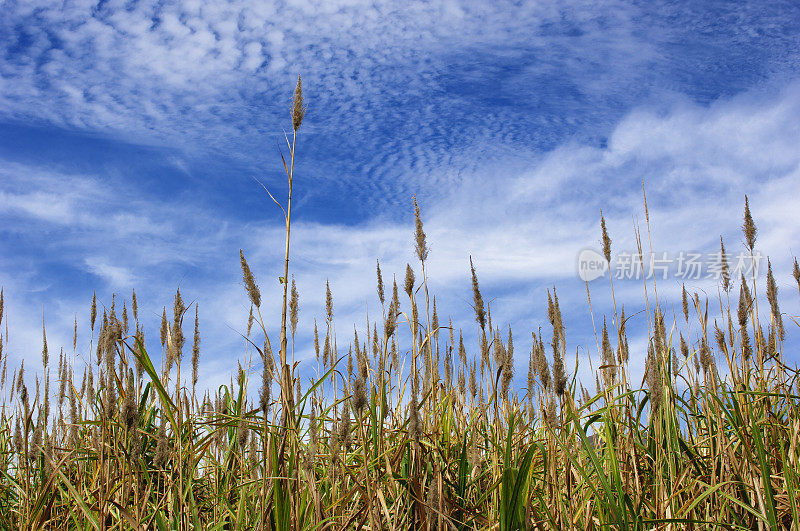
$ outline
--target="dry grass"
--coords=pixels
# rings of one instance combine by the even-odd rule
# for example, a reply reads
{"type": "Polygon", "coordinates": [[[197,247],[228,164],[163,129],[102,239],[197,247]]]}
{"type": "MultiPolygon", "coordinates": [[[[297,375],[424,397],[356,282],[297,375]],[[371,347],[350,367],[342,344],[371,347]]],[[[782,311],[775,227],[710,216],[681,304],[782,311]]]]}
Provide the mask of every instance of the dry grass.
{"type": "MultiPolygon", "coordinates": [[[[478,346],[472,351],[440,317],[424,275],[428,250],[416,200],[415,248],[420,262],[421,284],[409,265],[402,298],[396,285],[387,295],[378,265],[378,296],[383,311],[364,339],[355,337],[346,355],[334,334],[331,296],[322,325],[314,331],[320,377],[304,390],[286,356],[297,325],[296,289],[287,302],[291,195],[286,206],[286,260],[280,348],[275,360],[259,310],[261,294],[242,254],[244,282],[254,308],[246,335],[264,362],[256,400],[247,399],[252,382],[240,366],[234,380],[212,396],[196,396],[197,349],[192,347],[192,384],[181,387],[185,318],[191,311],[176,293],[171,320],[165,309],[160,338],[164,354],[160,368],[154,366],[140,330],[135,301],[130,319],[126,304],[92,319],[91,367],[72,367],[62,354],[51,386],[49,369],[32,394],[20,369],[2,387],[9,397],[0,414],[0,526],[4,529],[501,529],[800,529],[798,470],[800,419],[797,372],[783,363],[784,327],[771,268],[764,289],[771,319],[763,323],[756,306],[756,278],[727,280],[716,302],[684,293],[683,314],[673,321],[657,299],[655,284],[643,286],[648,343],[646,388],[631,385],[628,366],[628,329],[623,311],[605,318],[597,354],[602,359],[596,392],[588,393],[564,367],[567,341],[556,292],[547,293],[552,340],[534,333],[526,388],[513,389],[514,343],[511,330],[493,324],[472,268],[478,346]],[[720,309],[721,325],[707,319],[709,304],[720,309]]],[[[292,108],[293,132],[286,178],[292,183],[295,138],[305,110],[299,83],[292,108]]],[[[748,207],[744,229],[750,251],[757,233],[748,207]]],[[[603,224],[604,255],[609,258],[612,244],[603,224]]],[[[44,336],[44,365],[50,357],[44,336]]],[[[194,346],[200,340],[195,320],[194,346]]]]}

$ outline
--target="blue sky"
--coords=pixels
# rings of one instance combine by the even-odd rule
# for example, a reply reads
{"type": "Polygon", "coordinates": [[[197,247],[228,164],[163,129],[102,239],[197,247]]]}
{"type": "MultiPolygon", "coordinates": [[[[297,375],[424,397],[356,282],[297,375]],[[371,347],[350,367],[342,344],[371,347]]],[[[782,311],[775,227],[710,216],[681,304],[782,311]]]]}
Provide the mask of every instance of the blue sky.
{"type": "MultiPolygon", "coordinates": [[[[472,334],[468,258],[471,254],[497,323],[511,324],[526,352],[528,332],[546,324],[546,287],[557,284],[571,344],[585,366],[587,353],[596,356],[584,285],[574,271],[579,250],[600,245],[599,213],[605,212],[616,251],[634,251],[633,222],[643,223],[641,181],[646,183],[655,250],[715,252],[721,234],[731,252],[740,251],[743,196],[748,193],[760,232],[758,248],[773,261],[785,313],[800,313],[789,264],[800,247],[800,214],[795,206],[800,180],[800,6],[793,2],[365,2],[357,0],[266,2],[43,2],[8,0],[0,6],[0,282],[5,288],[9,359],[39,361],[42,311],[47,321],[49,342],[71,347],[71,324],[77,312],[84,351],[89,341],[86,325],[92,291],[107,305],[115,291],[125,298],[136,287],[147,331],[156,332],[159,314],[179,285],[187,300],[199,303],[203,344],[202,378],[206,386],[220,384],[246,351],[237,334],[244,328],[248,304],[239,279],[238,250],[243,247],[261,285],[271,332],[278,328],[281,214],[252,178],[283,191],[279,153],[296,75],[302,74],[309,109],[298,142],[293,269],[302,298],[298,359],[308,358],[309,327],[322,313],[325,279],[331,280],[341,345],[353,326],[376,314],[374,260],[380,258],[385,275],[401,274],[412,257],[412,194],[417,193],[432,250],[428,271],[441,311],[472,334]]],[[[614,289],[630,314],[642,308],[641,282],[618,282],[614,289]]],[[[607,280],[590,283],[596,319],[611,307],[607,280]]],[[[660,299],[671,307],[681,286],[673,276],[659,285],[660,299]]],[[[697,281],[689,288],[717,296],[714,281],[697,281]]],[[[524,353],[517,358],[520,385],[527,367],[524,353]]],[[[631,322],[641,334],[646,322],[631,322]]]]}

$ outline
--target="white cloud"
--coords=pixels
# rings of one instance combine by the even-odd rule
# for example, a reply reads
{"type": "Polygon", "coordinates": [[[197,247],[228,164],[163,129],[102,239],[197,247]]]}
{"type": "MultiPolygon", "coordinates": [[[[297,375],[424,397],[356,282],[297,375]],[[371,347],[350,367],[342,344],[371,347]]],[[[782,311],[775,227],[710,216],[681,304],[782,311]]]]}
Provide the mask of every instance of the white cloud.
{"type": "Polygon", "coordinates": [[[84,262],[89,271],[98,276],[111,286],[114,290],[131,289],[135,288],[134,282],[135,278],[131,271],[124,267],[116,265],[109,264],[105,258],[99,257],[87,257],[84,262]]]}

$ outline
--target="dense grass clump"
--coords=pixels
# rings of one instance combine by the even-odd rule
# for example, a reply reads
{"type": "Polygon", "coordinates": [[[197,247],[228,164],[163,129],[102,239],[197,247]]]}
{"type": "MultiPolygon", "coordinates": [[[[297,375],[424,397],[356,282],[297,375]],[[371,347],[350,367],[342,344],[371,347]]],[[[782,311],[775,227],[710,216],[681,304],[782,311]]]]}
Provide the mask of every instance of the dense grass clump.
{"type": "MultiPolygon", "coordinates": [[[[0,529],[257,529],[261,530],[318,529],[706,529],[800,529],[798,475],[800,408],[797,370],[786,365],[783,349],[790,326],[783,323],[771,263],[766,278],[731,279],[723,244],[721,254],[722,283],[715,302],[685,291],[678,315],[658,301],[655,285],[645,284],[642,305],[646,330],[630,332],[623,308],[603,320],[595,353],[602,361],[590,393],[565,366],[567,334],[555,287],[547,298],[549,329],[531,334],[526,386],[514,388],[515,342],[511,329],[494,324],[470,259],[476,345],[466,344],[461,331],[442,319],[424,273],[429,250],[416,198],[414,241],[421,279],[408,264],[403,285],[384,285],[380,264],[376,265],[381,316],[367,326],[366,338],[356,333],[349,345],[333,331],[333,299],[328,285],[326,311],[313,331],[319,377],[303,389],[290,355],[297,328],[298,294],[288,268],[295,141],[305,113],[299,81],[291,109],[293,134],[287,141],[289,195],[283,209],[286,225],[283,307],[278,353],[274,353],[260,311],[261,293],[243,252],[240,257],[246,291],[252,305],[246,335],[251,351],[261,359],[236,371],[230,383],[212,393],[197,392],[199,344],[197,313],[176,292],[171,313],[164,309],[159,337],[144,339],[135,292],[120,308],[116,300],[100,315],[93,298],[90,317],[92,340],[86,366],[74,366],[63,350],[53,371],[43,327],[43,368],[31,393],[23,365],[6,381],[5,358],[0,387],[9,400],[0,409],[0,529]],[[647,356],[645,388],[630,380],[629,356],[647,356]],[[646,352],[629,352],[628,334],[646,335],[646,352]],[[160,345],[163,354],[157,367],[149,353],[160,345]],[[709,304],[716,308],[719,321],[709,322],[709,304]],[[190,351],[191,377],[182,374],[190,351]]],[[[743,231],[751,253],[757,232],[747,204],[743,231]]],[[[611,240],[601,219],[604,259],[611,260],[611,240]]]]}

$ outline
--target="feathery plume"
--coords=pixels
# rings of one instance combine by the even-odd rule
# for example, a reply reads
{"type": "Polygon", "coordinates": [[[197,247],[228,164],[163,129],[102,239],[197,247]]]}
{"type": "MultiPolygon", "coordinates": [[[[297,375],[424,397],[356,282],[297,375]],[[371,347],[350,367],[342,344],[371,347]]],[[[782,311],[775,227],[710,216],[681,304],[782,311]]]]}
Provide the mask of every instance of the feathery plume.
{"type": "Polygon", "coordinates": [[[469,392],[473,399],[474,400],[476,396],[477,392],[476,369],[474,361],[470,364],[469,381],[469,392]]]}
{"type": "Polygon", "coordinates": [[[539,330],[538,339],[538,345],[536,346],[537,354],[537,362],[536,371],[544,388],[549,389],[551,377],[549,366],[546,357],[542,337],[541,330],[539,330]]]}
{"type": "Polygon", "coordinates": [[[721,235],[720,238],[720,267],[722,279],[722,286],[724,291],[727,292],[730,287],[730,274],[728,261],[723,240],[721,235]]]}
{"type": "Polygon", "coordinates": [[[601,223],[602,235],[603,253],[606,260],[610,263],[611,251],[611,240],[608,234],[604,217],[601,210],[601,223]]]}
{"type": "Polygon", "coordinates": [[[291,331],[292,337],[294,337],[297,329],[298,319],[299,295],[297,290],[295,281],[294,276],[292,276],[291,295],[289,307],[290,311],[290,321],[291,331]]]}
{"type": "Polygon", "coordinates": [[[648,388],[650,392],[651,406],[651,416],[661,408],[663,396],[663,386],[661,378],[661,373],[657,358],[654,352],[653,342],[649,342],[646,363],[646,380],[648,388]]]}
{"type": "Polygon", "coordinates": [[[675,348],[671,348],[671,365],[673,378],[677,378],[679,371],[680,366],[679,362],[675,348]]]}
{"type": "MultiPolygon", "coordinates": [[[[319,363],[320,355],[319,335],[318,330],[316,319],[314,319],[314,346],[317,363],[319,363]]],[[[324,365],[327,365],[327,359],[323,360],[324,365]]]]}
{"type": "Polygon", "coordinates": [[[261,295],[253,274],[244,256],[242,249],[240,249],[240,261],[243,277],[243,282],[248,295],[253,305],[260,308],[261,299],[261,295]]]}
{"type": "Polygon", "coordinates": [[[778,336],[782,342],[785,338],[785,330],[778,304],[778,289],[772,272],[770,260],[768,258],[767,287],[767,297],[771,310],[773,319],[777,328],[778,336]]]}
{"type": "Polygon", "coordinates": [[[262,373],[262,380],[261,387],[259,391],[260,408],[266,418],[267,417],[270,400],[272,373],[270,360],[272,355],[271,356],[271,351],[268,355],[269,347],[265,342],[264,351],[262,373]]]}
{"type": "Polygon", "coordinates": [[[198,305],[195,303],[195,317],[192,352],[192,383],[193,389],[196,385],[198,380],[199,363],[200,343],[199,324],[198,305]]]}
{"type": "Polygon", "coordinates": [[[407,264],[405,276],[405,281],[404,290],[411,299],[413,295],[413,290],[415,282],[415,276],[413,270],[409,264],[407,264]]]}
{"type": "Polygon", "coordinates": [[[486,323],[486,318],[483,299],[480,291],[476,273],[471,256],[470,257],[470,264],[472,283],[474,310],[476,314],[476,320],[481,327],[482,330],[485,331],[486,323]]]}
{"type": "Polygon", "coordinates": [[[754,245],[756,240],[757,232],[750,210],[747,196],[745,194],[745,203],[744,222],[742,228],[746,241],[748,247],[751,252],[754,250],[754,245]]]}
{"type": "Polygon", "coordinates": [[[682,307],[684,316],[687,323],[688,323],[689,314],[688,303],[688,298],[685,286],[683,283],[682,288],[682,307]]]}
{"type": "Polygon", "coordinates": [[[134,289],[132,292],[132,310],[133,316],[135,321],[138,321],[138,303],[136,294],[134,289]]]}
{"type": "Polygon", "coordinates": [[[610,342],[606,322],[604,317],[602,336],[602,356],[604,367],[604,371],[603,373],[606,387],[612,387],[616,382],[616,377],[617,369],[610,342]]]}
{"type": "Polygon", "coordinates": [[[384,287],[380,265],[379,260],[376,260],[377,284],[377,292],[379,300],[382,306],[385,302],[385,296],[384,287]]]}
{"type": "Polygon", "coordinates": [[[420,261],[424,263],[428,255],[429,251],[426,241],[426,237],[421,219],[419,207],[415,195],[413,197],[414,214],[415,218],[415,251],[420,261]]]}
{"type": "Polygon", "coordinates": [[[399,302],[397,294],[397,286],[395,281],[392,298],[390,302],[388,312],[384,324],[384,337],[387,338],[391,337],[394,333],[396,328],[397,317],[399,310],[399,302]]]}
{"type": "Polygon", "coordinates": [[[752,303],[752,299],[748,285],[742,272],[741,277],[739,302],[737,316],[738,320],[741,327],[745,327],[752,303]]]}
{"type": "Polygon", "coordinates": [[[162,421],[157,432],[157,441],[154,459],[154,463],[156,467],[161,468],[165,466],[167,460],[168,454],[166,431],[166,425],[162,421]]]}
{"type": "Polygon", "coordinates": [[[328,325],[332,324],[333,316],[333,307],[332,294],[330,288],[329,282],[330,281],[326,280],[326,317],[328,325]]]}
{"type": "Polygon", "coordinates": [[[304,103],[304,100],[302,90],[302,83],[301,76],[298,76],[297,84],[295,88],[291,106],[291,115],[294,132],[297,132],[302,123],[307,107],[304,103]]]}
{"type": "Polygon", "coordinates": [[[97,316],[97,312],[96,293],[93,293],[92,301],[91,305],[90,314],[90,319],[91,329],[93,332],[95,325],[96,318],[97,316]]]}
{"type": "Polygon", "coordinates": [[[533,346],[529,358],[528,369],[527,382],[527,386],[529,394],[532,397],[533,390],[535,385],[536,365],[536,341],[534,337],[533,346]]]}
{"type": "Polygon", "coordinates": [[[166,309],[164,306],[163,310],[161,323],[160,330],[160,339],[162,348],[165,346],[168,332],[168,323],[166,315],[166,309]]]}
{"type": "Polygon", "coordinates": [[[133,369],[129,369],[129,371],[126,383],[126,391],[124,400],[122,406],[121,414],[123,422],[127,429],[131,431],[138,422],[138,408],[135,393],[133,369]]]}
{"type": "Polygon", "coordinates": [[[175,295],[173,313],[174,313],[172,333],[173,351],[176,358],[180,362],[183,352],[182,350],[185,339],[182,330],[182,319],[186,309],[179,290],[178,288],[175,295]]]}
{"type": "Polygon", "coordinates": [[[710,348],[709,348],[705,338],[702,338],[700,348],[700,363],[703,369],[704,373],[708,373],[711,368],[712,362],[713,364],[713,359],[710,348]]]}
{"type": "Polygon", "coordinates": [[[42,360],[43,366],[46,370],[49,360],[48,348],[46,334],[44,318],[43,316],[42,323],[43,345],[42,356],[42,360]]]}
{"type": "Polygon", "coordinates": [[[718,347],[723,354],[727,354],[728,352],[727,345],[724,334],[720,328],[715,319],[714,323],[715,333],[715,339],[717,343],[718,347]]]}
{"type": "Polygon", "coordinates": [[[562,355],[560,350],[554,350],[553,375],[554,390],[559,397],[563,396],[565,392],[567,379],[562,355]]]}

